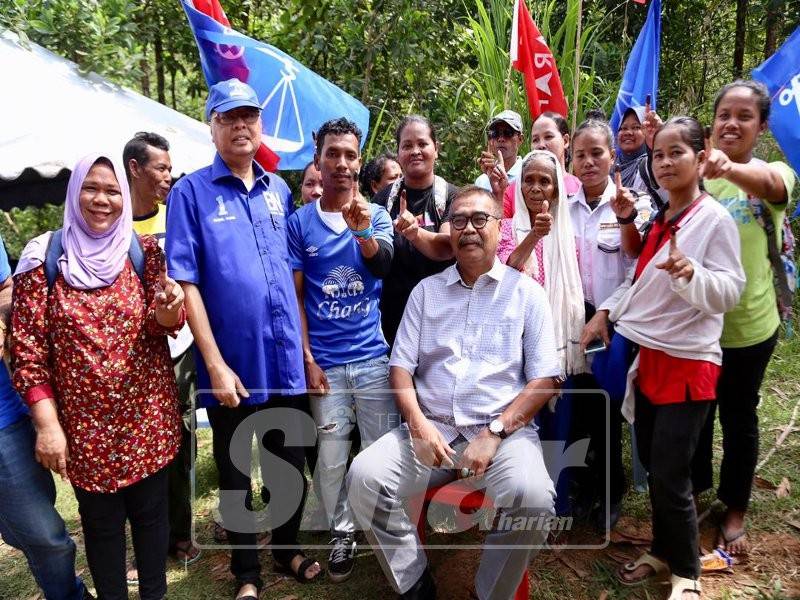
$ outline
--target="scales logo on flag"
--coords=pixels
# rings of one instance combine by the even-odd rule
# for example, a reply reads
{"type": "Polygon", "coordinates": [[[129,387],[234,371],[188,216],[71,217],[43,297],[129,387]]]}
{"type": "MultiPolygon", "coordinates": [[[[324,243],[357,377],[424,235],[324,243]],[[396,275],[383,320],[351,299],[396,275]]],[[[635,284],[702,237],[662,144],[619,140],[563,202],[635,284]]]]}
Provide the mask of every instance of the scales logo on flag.
{"type": "Polygon", "coordinates": [[[262,106],[263,143],[280,157],[280,169],[301,169],[313,159],[314,151],[312,135],[327,120],[344,117],[355,122],[363,133],[362,144],[366,141],[369,127],[369,111],[363,104],[333,84],[315,73],[278,48],[243,35],[197,10],[189,0],[184,0],[183,5],[198,46],[204,75],[209,86],[221,81],[234,78],[246,83],[255,91],[262,106]]]}
{"type": "Polygon", "coordinates": [[[799,116],[800,116],[800,73],[797,73],[791,80],[788,86],[781,91],[779,95],[779,103],[783,106],[787,106],[794,102],[796,108],[799,116]]]}

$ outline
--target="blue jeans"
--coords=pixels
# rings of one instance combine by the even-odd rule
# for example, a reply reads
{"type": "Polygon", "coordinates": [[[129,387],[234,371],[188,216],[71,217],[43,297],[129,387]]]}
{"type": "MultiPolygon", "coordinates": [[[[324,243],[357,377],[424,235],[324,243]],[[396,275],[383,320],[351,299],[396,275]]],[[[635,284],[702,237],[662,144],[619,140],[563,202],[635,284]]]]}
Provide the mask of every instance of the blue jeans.
{"type": "Polygon", "coordinates": [[[35,433],[29,418],[25,418],[0,430],[0,533],[6,542],[24,553],[34,577],[47,600],[82,600],[85,589],[83,583],[75,574],[75,544],[68,535],[63,520],[55,509],[56,490],[51,474],[34,459],[35,433]]]}
{"type": "Polygon", "coordinates": [[[317,426],[319,445],[317,467],[314,476],[318,482],[326,518],[334,535],[354,533],[355,525],[347,497],[345,478],[350,450],[350,434],[354,425],[358,425],[363,449],[399,425],[401,420],[388,379],[389,369],[387,356],[333,367],[325,370],[331,390],[323,396],[311,396],[310,401],[311,411],[317,426]]]}

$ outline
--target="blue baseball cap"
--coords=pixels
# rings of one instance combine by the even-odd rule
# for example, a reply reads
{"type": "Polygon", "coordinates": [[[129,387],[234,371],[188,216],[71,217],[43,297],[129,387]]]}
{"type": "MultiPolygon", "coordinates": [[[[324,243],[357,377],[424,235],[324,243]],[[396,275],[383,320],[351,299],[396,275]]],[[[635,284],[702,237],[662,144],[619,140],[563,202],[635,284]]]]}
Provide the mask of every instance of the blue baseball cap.
{"type": "Polygon", "coordinates": [[[261,105],[258,100],[256,93],[250,86],[235,78],[219,82],[210,88],[209,95],[206,105],[206,119],[210,120],[212,112],[223,113],[241,107],[252,107],[261,110],[261,105]]]}

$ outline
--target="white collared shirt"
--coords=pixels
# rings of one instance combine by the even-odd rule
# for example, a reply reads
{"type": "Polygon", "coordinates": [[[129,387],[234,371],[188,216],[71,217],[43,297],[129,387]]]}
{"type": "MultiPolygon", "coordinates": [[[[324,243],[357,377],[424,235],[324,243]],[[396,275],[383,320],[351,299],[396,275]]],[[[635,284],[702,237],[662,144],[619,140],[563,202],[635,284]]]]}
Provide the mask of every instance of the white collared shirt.
{"type": "Polygon", "coordinates": [[[471,289],[464,284],[455,265],[420,282],[411,293],[397,335],[389,365],[404,369],[413,375],[419,403],[423,413],[431,419],[449,443],[461,434],[470,441],[494,418],[500,415],[528,383],[535,379],[558,376],[560,372],[555,346],[551,312],[545,292],[533,279],[495,260],[493,267],[479,278],[471,289]]]}
{"type": "MultiPolygon", "coordinates": [[[[593,211],[587,204],[583,185],[570,199],[570,213],[579,261],[579,267],[585,300],[596,307],[603,303],[625,279],[627,271],[635,265],[636,259],[624,255],[621,248],[621,235],[620,226],[610,204],[610,200],[616,195],[616,188],[610,177],[597,206],[593,211]]],[[[638,229],[649,219],[651,211],[651,203],[649,195],[641,195],[636,202],[637,216],[635,223],[638,229]]]]}

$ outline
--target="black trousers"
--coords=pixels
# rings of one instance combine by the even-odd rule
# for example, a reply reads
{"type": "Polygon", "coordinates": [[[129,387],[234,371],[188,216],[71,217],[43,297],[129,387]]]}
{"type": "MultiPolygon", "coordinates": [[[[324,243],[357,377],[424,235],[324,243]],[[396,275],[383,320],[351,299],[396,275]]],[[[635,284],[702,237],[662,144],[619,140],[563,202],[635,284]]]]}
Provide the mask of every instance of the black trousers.
{"type": "MultiPolygon", "coordinates": [[[[269,502],[272,521],[272,545],[286,547],[271,549],[276,561],[286,564],[300,551],[297,538],[307,491],[307,484],[304,474],[305,450],[304,443],[297,440],[287,441],[284,432],[297,432],[298,415],[302,413],[303,396],[272,396],[267,404],[230,408],[219,406],[207,409],[213,436],[213,452],[219,476],[220,498],[219,511],[231,545],[231,571],[241,586],[249,582],[261,588],[260,565],[256,547],[258,526],[252,508],[250,445],[254,434],[260,434],[260,459],[264,488],[261,492],[269,502]]],[[[316,432],[312,429],[310,435],[312,440],[316,432]]]]}
{"type": "Polygon", "coordinates": [[[748,507],[759,449],[759,424],[757,410],[760,399],[759,392],[766,369],[777,343],[778,335],[778,330],[770,338],[758,344],[742,348],[723,348],[723,365],[717,388],[717,401],[712,407],[702,433],[693,467],[693,486],[696,494],[712,487],[713,483],[712,459],[713,455],[713,438],[716,410],[718,405],[723,442],[723,456],[721,465],[718,498],[729,508],[745,511],[748,507]]]}
{"type": "Polygon", "coordinates": [[[622,429],[623,419],[618,402],[611,401],[608,422],[606,412],[607,397],[600,392],[600,387],[591,373],[572,376],[572,388],[576,390],[598,390],[598,393],[575,393],[573,397],[573,412],[570,443],[589,437],[589,443],[586,469],[575,469],[575,480],[579,496],[604,500],[606,484],[609,486],[609,497],[612,504],[621,502],[627,486],[622,458],[622,429]]]}
{"type": "Polygon", "coordinates": [[[128,600],[126,576],[126,543],[125,522],[129,521],[138,571],[140,596],[142,600],[162,600],[167,593],[166,562],[169,536],[167,490],[167,471],[169,467],[165,467],[156,473],[132,485],[113,493],[96,493],[74,487],[82,525],[88,565],[100,600],[128,600]]]}
{"type": "Polygon", "coordinates": [[[191,525],[192,521],[191,504],[191,488],[190,481],[192,448],[196,448],[196,438],[192,433],[192,421],[194,417],[193,394],[196,377],[193,348],[189,348],[174,364],[174,368],[182,417],[181,442],[178,453],[174,461],[170,464],[168,472],[169,522],[170,527],[169,544],[171,549],[176,542],[184,542],[191,539],[191,525]]]}
{"type": "Polygon", "coordinates": [[[636,388],[635,432],[640,458],[647,471],[652,512],[653,539],[651,552],[669,565],[673,574],[690,579],[698,579],[701,571],[698,556],[698,523],[692,495],[692,462],[701,432],[712,405],[710,401],[686,401],[674,404],[654,405],[636,388]]]}

